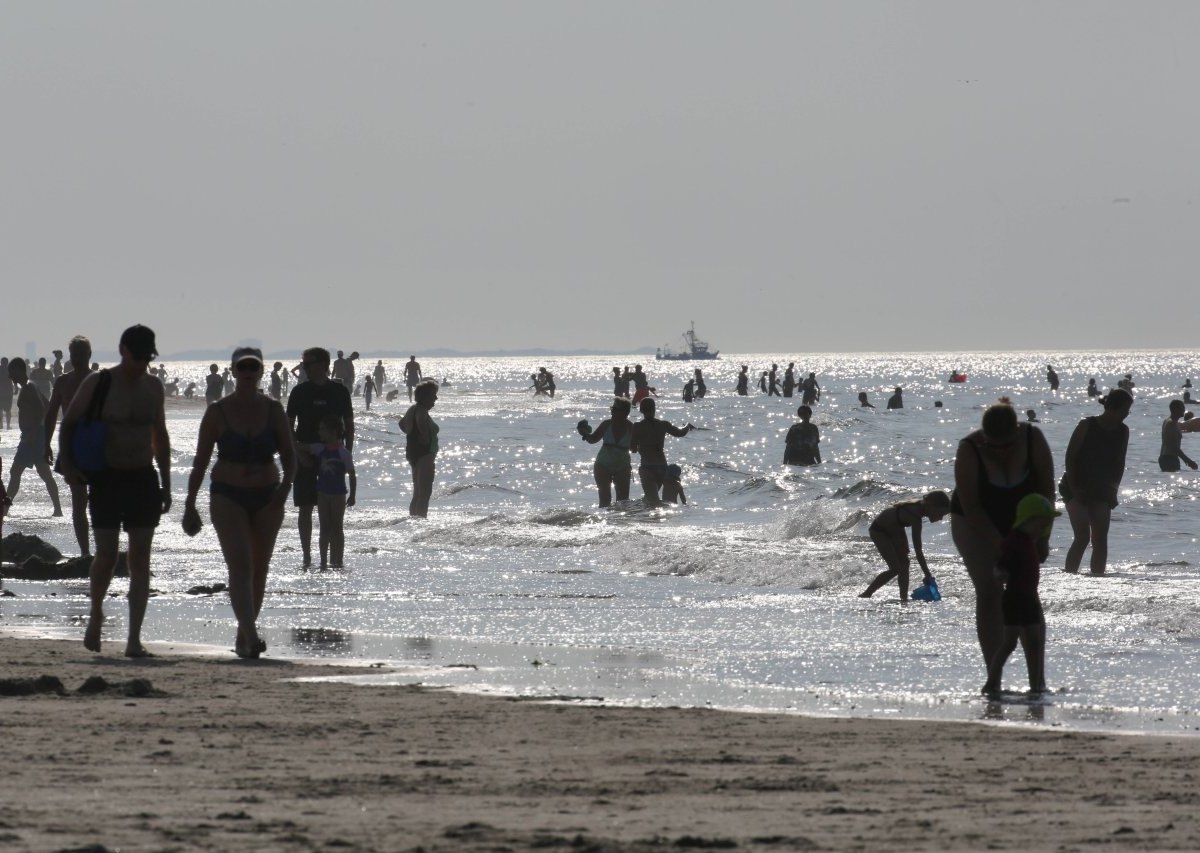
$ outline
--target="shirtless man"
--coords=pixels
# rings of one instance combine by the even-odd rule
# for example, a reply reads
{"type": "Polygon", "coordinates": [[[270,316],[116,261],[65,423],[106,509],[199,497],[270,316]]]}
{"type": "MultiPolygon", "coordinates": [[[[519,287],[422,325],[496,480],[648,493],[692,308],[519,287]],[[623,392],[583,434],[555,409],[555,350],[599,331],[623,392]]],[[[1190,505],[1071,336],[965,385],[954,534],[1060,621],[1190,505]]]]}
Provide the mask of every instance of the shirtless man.
{"type": "Polygon", "coordinates": [[[59,436],[59,451],[62,468],[68,479],[84,479],[73,458],[72,441],[77,423],[88,408],[103,373],[109,374],[111,378],[99,419],[107,425],[105,450],[106,470],[88,477],[89,504],[96,548],[90,571],[91,612],[84,637],[85,649],[99,652],[104,618],[103,605],[117,561],[121,526],[128,534],[129,624],[125,656],[135,658],[150,656],[139,638],[150,591],[150,552],[156,525],[171,506],[169,437],[166,427],[162,384],[146,372],[150,362],[157,354],[153,330],[137,324],[124,331],[119,342],[120,364],[87,377],[75,394],[63,420],[59,436]]]}
{"type": "Polygon", "coordinates": [[[54,508],[53,514],[56,518],[62,515],[58,487],[46,458],[46,449],[44,445],[43,419],[47,402],[29,381],[25,359],[15,358],[8,364],[9,378],[19,389],[17,396],[18,420],[20,439],[12,464],[7,492],[10,501],[15,501],[24,471],[31,467],[35,468],[45,484],[54,508]]]}
{"type": "Polygon", "coordinates": [[[54,376],[47,364],[45,357],[38,359],[37,366],[29,371],[29,380],[36,390],[41,394],[44,401],[49,399],[51,392],[54,376]]]}
{"type": "Polygon", "coordinates": [[[414,393],[414,389],[422,380],[421,366],[416,360],[415,355],[411,355],[409,362],[405,364],[404,371],[405,383],[407,387],[410,402],[413,401],[414,393]]]}
{"type": "MultiPolygon", "coordinates": [[[[55,382],[43,422],[45,437],[45,462],[52,462],[52,439],[57,425],[60,412],[65,413],[79,387],[90,373],[91,345],[87,337],[77,336],[69,342],[69,359],[72,369],[66,372],[55,382]]],[[[87,510],[87,494],[86,483],[80,479],[67,479],[71,500],[73,525],[81,556],[91,556],[87,510]]],[[[62,473],[61,462],[57,470],[62,473]]]]}
{"type": "Polygon", "coordinates": [[[1182,433],[1200,430],[1200,421],[1189,421],[1183,424],[1179,423],[1185,413],[1185,406],[1182,400],[1172,400],[1169,405],[1169,417],[1163,421],[1161,431],[1161,443],[1159,459],[1160,469],[1165,472],[1177,472],[1181,470],[1180,460],[1194,470],[1198,467],[1197,463],[1182,451],[1182,433]]]}

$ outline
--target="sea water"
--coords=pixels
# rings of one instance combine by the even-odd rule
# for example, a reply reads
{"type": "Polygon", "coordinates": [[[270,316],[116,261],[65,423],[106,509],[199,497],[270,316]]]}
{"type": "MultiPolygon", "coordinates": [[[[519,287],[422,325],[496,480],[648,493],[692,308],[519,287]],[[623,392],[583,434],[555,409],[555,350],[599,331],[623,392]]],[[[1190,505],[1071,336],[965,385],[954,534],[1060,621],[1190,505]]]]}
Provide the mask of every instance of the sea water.
{"type": "MultiPolygon", "coordinates": [[[[396,421],[408,405],[406,392],[393,402],[356,400],[358,503],[347,512],[345,570],[303,571],[292,509],[281,532],[260,624],[273,656],[386,664],[368,683],[416,683],[498,694],[650,706],[680,705],[832,715],[1025,722],[1081,729],[1187,733],[1200,731],[1200,699],[1194,687],[1200,593],[1196,520],[1200,473],[1161,474],[1156,463],[1167,405],[1197,364],[1197,352],[746,354],[695,363],[621,357],[425,359],[425,373],[444,382],[433,414],[441,427],[436,482],[428,520],[408,518],[411,482],[396,421]],[[1021,698],[1027,674],[1019,648],[1005,670],[1008,702],[987,702],[977,694],[986,674],[974,635],[973,592],[944,522],[924,526],[924,548],[944,599],[900,607],[894,583],[866,601],[857,595],[884,566],[866,532],[871,517],[894,502],[952,486],[956,442],[978,426],[984,407],[1007,394],[1019,411],[1036,410],[1060,471],[1068,437],[1080,419],[1099,410],[1084,391],[1091,376],[1105,389],[1127,372],[1137,384],[1126,473],[1113,519],[1107,577],[1061,573],[1070,533],[1065,517],[1056,525],[1041,587],[1047,622],[1049,695],[1034,702],[1021,698]],[[641,361],[658,392],[660,418],[701,428],[683,439],[667,438],[667,457],[682,466],[687,506],[648,509],[637,502],[599,510],[591,469],[598,447],[581,442],[574,426],[582,417],[599,424],[611,403],[612,368],[641,361]],[[806,469],[782,465],[783,439],[800,399],[734,394],[737,370],[746,363],[752,376],[792,360],[800,377],[814,370],[823,390],[813,418],[821,431],[823,464],[806,469]],[[556,398],[533,397],[528,376],[543,365],[556,375],[556,398]],[[699,365],[710,391],[702,401],[682,403],[682,384],[699,365]],[[904,410],[883,409],[894,385],[904,387],[904,410]],[[1054,364],[1062,387],[1050,393],[1045,364],[1054,364]],[[954,369],[969,373],[966,384],[945,382],[954,369]],[[857,407],[860,390],[879,408],[857,407]]],[[[189,540],[178,525],[203,402],[168,401],[175,507],[155,537],[153,589],[143,639],[231,648],[236,627],[225,595],[188,595],[188,588],[225,581],[225,570],[211,525],[189,540]]],[[[86,583],[5,582],[17,597],[0,599],[0,627],[79,638],[87,613],[86,583]]],[[[44,487],[29,471],[5,529],[38,534],[70,554],[74,546],[69,519],[51,519],[44,487]]],[[[119,651],[126,620],[124,601],[112,600],[105,632],[109,650],[119,651]]],[[[207,363],[169,363],[172,377],[202,383],[207,363]]],[[[1,435],[6,473],[17,441],[12,430],[1,435]]],[[[1185,451],[1200,457],[1200,439],[1184,436],[1185,451]]],[[[391,389],[403,362],[385,361],[391,389]]]]}

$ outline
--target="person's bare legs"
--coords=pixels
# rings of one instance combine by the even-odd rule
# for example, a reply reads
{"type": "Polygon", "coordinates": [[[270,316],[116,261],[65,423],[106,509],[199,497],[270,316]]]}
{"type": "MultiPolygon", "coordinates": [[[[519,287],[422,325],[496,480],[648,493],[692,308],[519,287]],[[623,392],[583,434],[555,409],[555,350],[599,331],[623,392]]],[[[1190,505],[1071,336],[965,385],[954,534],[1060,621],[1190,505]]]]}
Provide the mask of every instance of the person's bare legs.
{"type": "Polygon", "coordinates": [[[331,511],[331,495],[323,494],[318,494],[317,513],[318,517],[319,565],[322,572],[328,568],[329,547],[332,528],[331,511]]]}
{"type": "Polygon", "coordinates": [[[80,550],[81,556],[86,557],[91,556],[90,533],[90,526],[87,511],[87,488],[85,483],[68,483],[71,501],[73,528],[80,550]]]}
{"type": "Polygon", "coordinates": [[[210,499],[210,516],[220,544],[227,567],[230,602],[238,625],[235,651],[241,658],[257,654],[258,637],[255,621],[254,590],[254,575],[251,522],[245,510],[233,500],[220,494],[211,494],[210,499]]]}
{"type": "Polygon", "coordinates": [[[996,551],[981,539],[961,515],[951,515],[951,527],[952,537],[974,586],[976,601],[976,631],[985,666],[990,666],[992,660],[1003,641],[1005,631],[1002,604],[1003,586],[995,575],[996,551]]]}
{"type": "Polygon", "coordinates": [[[1087,506],[1091,535],[1092,553],[1090,563],[1090,572],[1097,575],[1106,573],[1108,545],[1108,537],[1111,520],[1111,508],[1105,502],[1094,502],[1087,506]]]}
{"type": "Polygon", "coordinates": [[[631,469],[626,469],[611,476],[615,488],[616,498],[617,501],[628,501],[630,492],[631,474],[631,469]]]}
{"type": "Polygon", "coordinates": [[[150,555],[155,528],[137,528],[127,531],[129,542],[127,557],[130,580],[128,597],[129,601],[129,631],[126,648],[124,653],[126,657],[137,658],[153,656],[143,647],[140,636],[149,596],[150,584],[150,555]]]}
{"type": "Polygon", "coordinates": [[[611,506],[612,502],[612,486],[614,478],[607,468],[596,461],[593,468],[594,479],[598,489],[599,507],[603,508],[611,506]]]}
{"type": "Polygon", "coordinates": [[[22,464],[14,463],[10,469],[10,475],[8,485],[6,491],[10,501],[15,502],[23,474],[28,466],[22,464]]]}
{"type": "Polygon", "coordinates": [[[1029,678],[1030,690],[1036,693],[1044,693],[1046,689],[1044,669],[1045,639],[1046,627],[1044,623],[1022,626],[1020,638],[1024,650],[1029,678]]]}
{"type": "Polygon", "coordinates": [[[1005,626],[1003,630],[1002,641],[988,667],[988,678],[981,692],[988,695],[1001,692],[1002,676],[1003,668],[1021,636],[1022,629],[1015,626],[1005,626]]]}
{"type": "MultiPolygon", "coordinates": [[[[254,615],[256,620],[261,613],[270,564],[277,538],[284,516],[284,505],[280,504],[266,507],[255,514],[251,539],[253,574],[253,591],[254,615]]],[[[266,649],[260,638],[260,648],[266,649]]]]}
{"type": "Polygon", "coordinates": [[[410,504],[410,516],[427,517],[429,504],[431,497],[435,471],[435,458],[433,454],[426,454],[411,464],[414,490],[412,500],[410,504]]]}
{"type": "Polygon", "coordinates": [[[1091,527],[1087,507],[1082,501],[1075,499],[1066,503],[1066,508],[1073,535],[1073,540],[1067,551],[1064,564],[1064,571],[1070,573],[1078,573],[1084,553],[1090,541],[1091,535],[1091,527]]]}
{"type": "Polygon", "coordinates": [[[660,491],[662,487],[662,476],[652,471],[639,470],[639,479],[644,492],[643,499],[647,506],[654,507],[660,503],[660,491]]]}
{"type": "Polygon", "coordinates": [[[53,513],[53,517],[61,517],[63,514],[57,481],[55,480],[51,466],[43,461],[34,466],[36,470],[45,484],[54,508],[53,513]]]}
{"type": "Polygon", "coordinates": [[[314,506],[298,506],[297,527],[303,554],[303,568],[310,568],[312,564],[311,553],[311,545],[313,514],[314,506]]]}
{"type": "Polygon", "coordinates": [[[95,532],[96,548],[89,571],[91,605],[89,619],[84,636],[84,647],[90,651],[97,652],[101,651],[101,636],[104,619],[103,603],[108,591],[118,557],[119,539],[119,529],[106,529],[96,528],[95,532]]]}
{"type": "Polygon", "coordinates": [[[900,578],[900,601],[907,601],[908,595],[910,560],[906,548],[902,551],[891,537],[885,534],[872,531],[870,535],[880,554],[889,568],[881,573],[873,580],[859,597],[869,598],[894,577],[900,578]]]}
{"type": "Polygon", "coordinates": [[[339,569],[344,567],[344,553],[345,541],[344,524],[347,496],[343,495],[330,495],[328,514],[329,522],[330,567],[339,569]]]}

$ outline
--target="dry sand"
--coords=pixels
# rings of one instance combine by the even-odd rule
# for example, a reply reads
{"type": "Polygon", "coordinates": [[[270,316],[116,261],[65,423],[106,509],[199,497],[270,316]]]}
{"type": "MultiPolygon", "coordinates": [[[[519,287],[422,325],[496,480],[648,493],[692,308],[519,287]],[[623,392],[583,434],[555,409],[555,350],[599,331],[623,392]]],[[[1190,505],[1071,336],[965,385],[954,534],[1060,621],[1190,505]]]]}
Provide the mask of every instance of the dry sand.
{"type": "Polygon", "coordinates": [[[267,659],[255,662],[178,655],[162,644],[151,662],[119,659],[120,643],[92,656],[78,643],[0,638],[1,684],[46,675],[60,679],[66,695],[0,696],[0,719],[5,767],[0,792],[0,848],[7,850],[385,850],[466,851],[570,849],[579,851],[716,849],[781,850],[1200,848],[1195,812],[1200,796],[1200,739],[1089,735],[1046,729],[761,715],[700,710],[631,710],[506,700],[411,688],[290,681],[315,673],[350,672],[267,659]],[[110,688],[87,696],[76,691],[91,677],[101,676],[110,688]]]}

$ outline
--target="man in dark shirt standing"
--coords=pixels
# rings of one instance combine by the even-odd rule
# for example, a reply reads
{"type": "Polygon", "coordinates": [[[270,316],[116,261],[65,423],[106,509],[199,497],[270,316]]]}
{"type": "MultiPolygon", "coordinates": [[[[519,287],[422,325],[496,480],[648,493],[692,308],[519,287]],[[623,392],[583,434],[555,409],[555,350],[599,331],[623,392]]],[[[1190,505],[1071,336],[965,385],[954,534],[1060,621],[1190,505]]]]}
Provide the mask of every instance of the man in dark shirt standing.
{"type": "MultiPolygon", "coordinates": [[[[324,415],[333,414],[340,415],[345,426],[345,444],[348,450],[353,446],[354,428],[350,389],[339,383],[330,381],[330,352],[322,348],[311,348],[304,351],[302,361],[308,380],[295,386],[288,398],[286,411],[298,447],[319,442],[318,426],[324,415]]],[[[296,478],[293,487],[293,502],[299,511],[297,524],[303,553],[303,564],[305,568],[311,567],[311,542],[313,510],[317,503],[317,466],[309,454],[299,453],[296,478]]]]}

